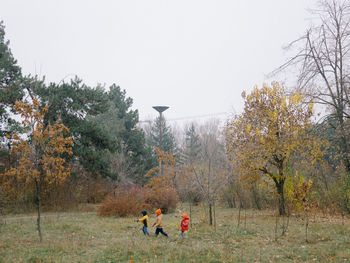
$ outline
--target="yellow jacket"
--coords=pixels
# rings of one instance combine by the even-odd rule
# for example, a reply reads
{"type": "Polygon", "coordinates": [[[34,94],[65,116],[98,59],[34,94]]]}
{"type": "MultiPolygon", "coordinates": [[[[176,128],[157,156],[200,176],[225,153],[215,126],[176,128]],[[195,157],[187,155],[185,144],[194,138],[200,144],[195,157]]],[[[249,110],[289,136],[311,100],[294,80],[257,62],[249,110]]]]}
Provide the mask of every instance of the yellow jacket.
{"type": "Polygon", "coordinates": [[[138,221],[144,224],[144,226],[148,227],[149,225],[149,219],[148,215],[143,216],[140,220],[139,218],[138,221]]]}
{"type": "Polygon", "coordinates": [[[155,222],[153,225],[154,226],[158,227],[162,227],[162,219],[163,215],[161,213],[159,216],[158,214],[155,222]]]}

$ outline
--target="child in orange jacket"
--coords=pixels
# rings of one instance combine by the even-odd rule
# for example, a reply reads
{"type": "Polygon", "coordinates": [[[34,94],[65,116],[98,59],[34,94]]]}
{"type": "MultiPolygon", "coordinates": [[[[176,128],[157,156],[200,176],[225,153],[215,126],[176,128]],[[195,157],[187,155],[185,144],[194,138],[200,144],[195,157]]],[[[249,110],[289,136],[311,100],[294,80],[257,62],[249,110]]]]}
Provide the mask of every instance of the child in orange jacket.
{"type": "Polygon", "coordinates": [[[187,239],[187,233],[189,225],[189,217],[185,212],[182,216],[183,220],[181,222],[181,238],[183,239],[187,239]]]}
{"type": "Polygon", "coordinates": [[[162,214],[161,209],[157,209],[156,212],[157,217],[156,220],[153,225],[154,227],[155,225],[156,229],[155,233],[157,237],[159,234],[160,233],[167,237],[168,237],[168,234],[164,232],[163,228],[162,217],[163,217],[162,214]]]}

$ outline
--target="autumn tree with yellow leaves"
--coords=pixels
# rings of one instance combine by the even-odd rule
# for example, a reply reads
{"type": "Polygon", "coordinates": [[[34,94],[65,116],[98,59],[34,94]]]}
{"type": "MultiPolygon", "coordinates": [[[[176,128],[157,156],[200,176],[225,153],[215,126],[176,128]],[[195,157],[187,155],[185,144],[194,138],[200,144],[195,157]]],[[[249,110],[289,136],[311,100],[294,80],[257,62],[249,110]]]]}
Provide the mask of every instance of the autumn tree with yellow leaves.
{"type": "Polygon", "coordinates": [[[292,164],[294,158],[298,157],[312,164],[321,158],[323,153],[320,141],[309,132],[312,124],[311,119],[313,112],[313,104],[304,104],[302,96],[298,93],[287,95],[283,87],[277,82],[273,82],[271,87],[265,84],[261,89],[256,87],[248,96],[243,92],[242,96],[245,100],[245,104],[243,113],[236,116],[226,124],[226,146],[229,159],[233,162],[242,176],[248,179],[256,180],[264,176],[274,182],[278,194],[279,204],[279,215],[286,215],[285,204],[284,185],[288,175],[287,170],[292,164]]]}
{"type": "Polygon", "coordinates": [[[69,132],[68,128],[58,121],[54,125],[44,124],[44,117],[48,107],[41,109],[39,101],[33,98],[33,104],[28,104],[17,101],[14,108],[21,116],[23,120],[22,124],[27,132],[27,140],[16,135],[13,136],[11,154],[18,154],[19,158],[17,166],[6,170],[1,176],[7,190],[10,191],[14,181],[23,181],[27,187],[34,191],[34,200],[37,207],[37,224],[39,237],[41,243],[42,237],[40,223],[41,201],[41,195],[45,186],[52,184],[61,184],[70,174],[70,168],[66,167],[64,155],[71,155],[73,142],[71,137],[67,136],[69,132]]]}

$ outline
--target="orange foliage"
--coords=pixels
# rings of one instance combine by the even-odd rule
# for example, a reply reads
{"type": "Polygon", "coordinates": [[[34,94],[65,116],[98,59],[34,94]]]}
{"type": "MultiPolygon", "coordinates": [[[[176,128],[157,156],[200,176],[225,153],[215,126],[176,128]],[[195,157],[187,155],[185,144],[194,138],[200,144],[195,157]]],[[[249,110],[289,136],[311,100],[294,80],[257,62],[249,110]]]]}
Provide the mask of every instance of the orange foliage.
{"type": "Polygon", "coordinates": [[[44,107],[41,111],[39,102],[33,98],[33,105],[27,104],[17,101],[14,108],[23,117],[22,125],[28,132],[29,140],[25,140],[15,133],[12,138],[12,146],[11,153],[19,156],[18,165],[7,170],[1,175],[1,180],[4,184],[5,188],[9,193],[16,194],[17,189],[13,187],[13,182],[23,182],[28,186],[33,186],[34,183],[40,185],[45,182],[46,184],[61,183],[70,175],[70,169],[65,166],[65,159],[60,156],[63,154],[71,155],[73,142],[72,137],[65,137],[64,135],[69,133],[68,128],[58,121],[53,125],[44,125],[44,117],[48,107],[44,107]]]}
{"type": "MultiPolygon", "coordinates": [[[[162,163],[162,173],[157,176],[152,177],[149,182],[146,186],[153,189],[153,190],[157,191],[158,188],[175,188],[177,180],[176,176],[178,171],[179,170],[175,167],[176,161],[171,152],[167,153],[165,153],[157,147],[155,147],[155,149],[158,155],[158,161],[162,163]]],[[[155,171],[159,170],[159,167],[155,167],[150,170],[146,175],[147,176],[151,176],[155,171]]]]}
{"type": "Polygon", "coordinates": [[[165,212],[176,209],[176,205],[178,202],[177,192],[173,189],[165,188],[160,190],[156,192],[152,189],[145,187],[131,186],[133,187],[117,187],[112,194],[109,194],[105,199],[103,203],[99,208],[98,215],[102,217],[107,216],[117,216],[124,217],[132,215],[140,215],[140,212],[144,209],[149,210],[154,210],[160,208],[164,214],[165,212]]]}
{"type": "Polygon", "coordinates": [[[150,190],[148,193],[146,203],[150,205],[151,205],[152,208],[160,208],[164,214],[170,211],[174,211],[176,208],[177,204],[179,201],[178,195],[175,189],[170,187],[166,188],[148,189],[150,190]]]}
{"type": "MultiPolygon", "coordinates": [[[[176,166],[176,160],[171,152],[165,153],[157,147],[154,147],[158,155],[158,161],[162,163],[162,172],[156,176],[152,177],[146,187],[150,189],[150,193],[148,201],[153,207],[157,207],[162,209],[163,211],[174,210],[178,202],[178,195],[175,189],[178,181],[177,177],[180,171],[176,166]]],[[[145,176],[151,176],[155,171],[159,170],[159,167],[155,167],[148,172],[145,176]]]]}
{"type": "Polygon", "coordinates": [[[139,215],[143,209],[151,209],[151,205],[146,203],[147,196],[148,194],[148,190],[140,187],[135,187],[127,188],[123,187],[119,187],[115,189],[113,194],[108,195],[103,203],[98,210],[98,215],[102,217],[109,216],[117,216],[124,217],[132,215],[139,215]]]}

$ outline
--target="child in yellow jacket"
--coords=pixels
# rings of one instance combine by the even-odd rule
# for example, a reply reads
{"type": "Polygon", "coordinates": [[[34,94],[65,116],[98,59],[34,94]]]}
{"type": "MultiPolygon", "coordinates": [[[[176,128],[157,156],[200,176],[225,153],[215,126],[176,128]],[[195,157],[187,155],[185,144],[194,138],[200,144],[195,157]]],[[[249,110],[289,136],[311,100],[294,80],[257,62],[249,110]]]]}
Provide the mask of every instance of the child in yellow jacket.
{"type": "Polygon", "coordinates": [[[147,212],[148,211],[144,210],[141,212],[143,216],[142,218],[137,220],[137,222],[139,222],[143,223],[143,225],[142,230],[144,234],[149,236],[148,228],[149,224],[149,218],[147,214],[147,212]]]}

